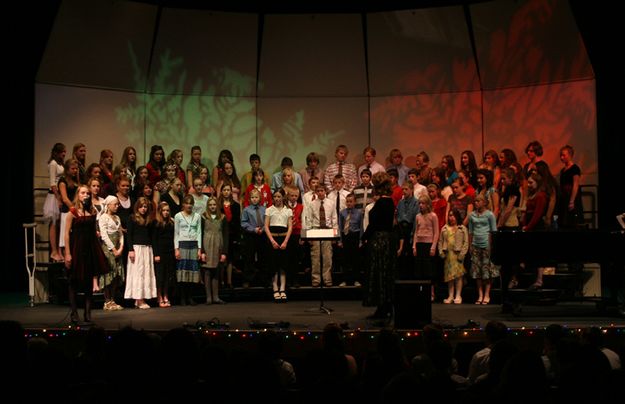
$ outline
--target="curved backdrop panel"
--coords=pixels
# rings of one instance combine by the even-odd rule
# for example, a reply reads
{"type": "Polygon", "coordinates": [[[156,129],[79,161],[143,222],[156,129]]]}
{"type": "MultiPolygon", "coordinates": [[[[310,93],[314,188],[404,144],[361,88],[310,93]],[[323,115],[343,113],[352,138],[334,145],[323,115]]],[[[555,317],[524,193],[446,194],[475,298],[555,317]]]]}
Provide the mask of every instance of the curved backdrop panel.
{"type": "Polygon", "coordinates": [[[409,166],[418,152],[427,151],[434,167],[446,153],[458,159],[462,150],[471,149],[479,157],[488,149],[512,148],[523,163],[525,145],[536,138],[545,145],[545,157],[554,172],[559,171],[558,150],[564,143],[573,145],[586,179],[596,179],[597,164],[595,83],[591,65],[566,0],[495,1],[472,5],[364,14],[248,14],[179,9],[129,2],[67,0],[62,3],[37,76],[34,166],[37,185],[46,183],[46,165],[53,143],[64,142],[70,151],[76,141],[87,144],[87,163],[98,162],[101,149],[112,149],[116,165],[126,145],[136,146],[139,165],[146,162],[151,145],[160,143],[168,154],[174,149],[182,149],[186,166],[192,145],[201,145],[205,164],[213,166],[221,149],[231,149],[239,175],[249,170],[248,154],[258,152],[267,171],[276,171],[283,156],[291,156],[298,171],[311,150],[321,155],[323,166],[332,161],[337,144],[346,144],[350,151],[349,160],[360,165],[364,146],[377,148],[377,161],[384,162],[391,148],[401,148],[409,166]]]}

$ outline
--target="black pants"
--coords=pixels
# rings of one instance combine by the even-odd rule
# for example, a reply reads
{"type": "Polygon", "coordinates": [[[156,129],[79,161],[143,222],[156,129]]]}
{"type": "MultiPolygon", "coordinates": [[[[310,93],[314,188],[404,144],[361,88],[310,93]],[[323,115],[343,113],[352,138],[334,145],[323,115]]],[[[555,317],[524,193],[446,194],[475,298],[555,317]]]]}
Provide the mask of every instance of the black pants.
{"type": "Polygon", "coordinates": [[[264,274],[264,264],[266,245],[266,237],[264,234],[244,233],[243,240],[244,256],[245,264],[243,274],[244,282],[252,282],[258,272],[264,274]]]}
{"type": "Polygon", "coordinates": [[[352,284],[356,281],[361,282],[360,268],[361,266],[361,255],[359,250],[360,236],[360,232],[350,232],[346,235],[343,235],[343,247],[341,253],[341,266],[343,271],[344,281],[348,284],[352,284]]]}

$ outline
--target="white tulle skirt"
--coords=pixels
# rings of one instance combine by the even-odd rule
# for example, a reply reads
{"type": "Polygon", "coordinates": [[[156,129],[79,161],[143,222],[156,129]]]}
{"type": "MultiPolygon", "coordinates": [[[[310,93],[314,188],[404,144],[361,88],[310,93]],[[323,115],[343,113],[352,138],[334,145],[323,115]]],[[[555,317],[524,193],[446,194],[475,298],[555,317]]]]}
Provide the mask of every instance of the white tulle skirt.
{"type": "Polygon", "coordinates": [[[54,193],[48,193],[45,200],[43,207],[43,217],[46,222],[51,222],[56,223],[60,217],[60,213],[58,201],[54,193]]]}
{"type": "Polygon", "coordinates": [[[124,297],[127,299],[149,299],[157,297],[156,286],[156,281],[154,267],[154,262],[152,246],[142,245],[134,245],[133,247],[135,254],[134,264],[129,258],[127,262],[126,279],[126,287],[124,297]]]}

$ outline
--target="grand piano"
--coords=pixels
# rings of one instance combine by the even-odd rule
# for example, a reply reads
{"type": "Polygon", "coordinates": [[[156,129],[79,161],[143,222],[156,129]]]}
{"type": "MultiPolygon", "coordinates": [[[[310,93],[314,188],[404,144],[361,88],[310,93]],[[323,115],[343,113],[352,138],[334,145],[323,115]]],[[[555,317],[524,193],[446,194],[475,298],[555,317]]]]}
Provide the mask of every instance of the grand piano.
{"type": "MultiPolygon", "coordinates": [[[[584,230],[562,231],[535,231],[531,232],[515,231],[497,231],[492,233],[492,244],[491,259],[493,263],[502,266],[502,301],[504,305],[504,311],[510,311],[514,314],[521,304],[539,300],[547,296],[556,301],[566,294],[553,289],[531,292],[521,289],[515,289],[512,294],[507,289],[511,268],[521,263],[525,264],[526,269],[534,267],[553,267],[560,263],[598,263],[601,268],[601,281],[602,287],[625,288],[625,231],[616,231],[584,230]]],[[[583,288],[583,282],[578,284],[583,288]]]]}

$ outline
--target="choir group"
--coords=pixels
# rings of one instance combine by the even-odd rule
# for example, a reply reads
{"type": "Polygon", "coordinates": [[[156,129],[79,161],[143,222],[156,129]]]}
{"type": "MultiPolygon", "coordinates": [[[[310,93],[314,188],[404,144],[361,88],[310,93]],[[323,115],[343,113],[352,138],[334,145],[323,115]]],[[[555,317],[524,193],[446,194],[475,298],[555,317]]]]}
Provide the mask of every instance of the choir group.
{"type": "MultiPolygon", "coordinates": [[[[381,197],[389,196],[394,204],[393,225],[394,274],[395,278],[445,280],[449,292],[443,303],[461,304],[465,274],[476,280],[478,295],[477,304],[489,304],[491,280],[499,276],[499,268],[490,262],[490,232],[498,229],[531,231],[558,226],[562,228],[578,227],[582,220],[580,169],[573,161],[574,149],[567,145],[560,149],[561,170],[558,181],[542,158],[543,150],[540,143],[532,140],[525,149],[527,163],[521,166],[513,149],[487,150],[480,165],[471,150],[462,151],[458,167],[452,155],[445,155],[437,166],[431,166],[427,152],[418,153],[414,167],[405,166],[400,149],[391,150],[384,165],[377,161],[375,148],[365,147],[361,166],[348,162],[348,148],[342,144],[336,147],[334,161],[322,169],[318,153],[308,153],[304,169],[297,171],[290,157],[283,157],[280,172],[265,173],[258,154],[249,155],[250,170],[238,177],[230,150],[222,150],[212,171],[202,163],[201,146],[192,146],[189,164],[183,167],[183,151],[175,149],[167,157],[162,146],[152,145],[147,164],[138,167],[136,149],[125,147],[119,165],[113,165],[113,151],[101,150],[99,163],[86,164],[86,145],[76,143],[68,160],[64,144],[54,144],[48,164],[50,189],[44,205],[44,217],[49,220],[51,261],[64,262],[69,271],[72,320],[77,321],[75,292],[86,292],[85,319],[89,319],[92,292],[103,290],[106,310],[122,309],[115,301],[117,287],[125,285],[124,298],[134,300],[137,309],[151,308],[145,300],[157,298],[159,307],[170,307],[170,294],[175,290],[179,304],[195,304],[191,296],[193,284],[204,284],[207,304],[221,304],[219,286],[233,287],[233,272],[239,272],[243,288],[255,284],[273,287],[275,302],[287,302],[287,287],[297,286],[298,273],[310,271],[311,286],[333,286],[333,274],[342,273],[341,285],[367,286],[369,276],[363,276],[373,257],[368,253],[370,212],[381,197]],[[339,242],[302,240],[302,230],[333,227],[339,236],[339,242]],[[390,182],[390,195],[380,195],[375,185],[376,180],[390,182]]],[[[542,271],[538,269],[534,288],[542,287],[542,271]]],[[[510,287],[517,285],[516,277],[511,277],[510,287]]]]}

